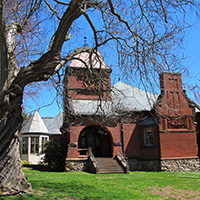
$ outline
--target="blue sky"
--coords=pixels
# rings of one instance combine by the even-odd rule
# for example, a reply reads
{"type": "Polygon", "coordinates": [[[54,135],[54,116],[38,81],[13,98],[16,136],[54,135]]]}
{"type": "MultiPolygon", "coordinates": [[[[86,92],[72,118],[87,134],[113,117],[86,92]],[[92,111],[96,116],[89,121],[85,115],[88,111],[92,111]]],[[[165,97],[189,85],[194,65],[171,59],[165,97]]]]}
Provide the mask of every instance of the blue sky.
{"type": "MultiPolygon", "coordinates": [[[[195,82],[200,75],[200,37],[199,39],[200,33],[200,23],[196,23],[188,32],[186,37],[184,41],[184,53],[186,57],[185,62],[184,60],[183,65],[189,70],[191,79],[183,75],[183,83],[188,83],[195,82]]],[[[41,116],[44,117],[48,116],[49,117],[53,117],[60,113],[63,110],[57,104],[55,97],[56,93],[54,88],[44,87],[46,88],[43,88],[39,96],[33,100],[29,99],[26,104],[26,111],[32,113],[35,109],[39,109],[40,113],[41,116]]],[[[192,92],[187,92],[188,96],[193,99],[194,99],[192,92]]],[[[79,43],[84,43],[84,39],[80,37],[79,43]]],[[[187,87],[185,84],[185,88],[187,91],[187,87]]]]}
{"type": "Polygon", "coordinates": [[[194,25],[189,32],[187,38],[186,36],[185,45],[185,53],[187,57],[185,61],[185,63],[192,74],[199,74],[200,72],[200,23],[194,25]]]}

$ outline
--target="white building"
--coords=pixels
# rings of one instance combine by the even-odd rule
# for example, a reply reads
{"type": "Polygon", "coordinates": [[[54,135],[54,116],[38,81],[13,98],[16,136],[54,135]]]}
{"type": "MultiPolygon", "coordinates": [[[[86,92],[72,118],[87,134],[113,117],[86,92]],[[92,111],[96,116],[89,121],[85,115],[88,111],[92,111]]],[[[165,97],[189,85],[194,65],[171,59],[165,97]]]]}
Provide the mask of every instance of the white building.
{"type": "Polygon", "coordinates": [[[63,120],[62,119],[62,113],[61,113],[54,118],[49,117],[47,118],[41,118],[39,114],[39,111],[35,111],[33,115],[29,120],[27,124],[22,128],[21,133],[21,159],[24,160],[31,162],[33,164],[38,164],[39,161],[42,161],[44,155],[41,155],[42,145],[47,141],[48,141],[51,135],[61,135],[61,133],[59,129],[62,124],[63,120]]]}

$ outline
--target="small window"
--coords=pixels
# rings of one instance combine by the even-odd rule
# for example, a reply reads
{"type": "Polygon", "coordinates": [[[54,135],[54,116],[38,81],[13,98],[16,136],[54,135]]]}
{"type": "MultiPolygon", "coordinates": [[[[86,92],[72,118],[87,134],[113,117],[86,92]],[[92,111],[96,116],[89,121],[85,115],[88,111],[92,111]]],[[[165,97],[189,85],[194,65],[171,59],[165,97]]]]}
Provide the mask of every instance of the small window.
{"type": "Polygon", "coordinates": [[[36,154],[39,153],[39,137],[31,137],[31,152],[32,154],[36,154]]]}
{"type": "Polygon", "coordinates": [[[145,128],[144,131],[144,146],[154,146],[154,135],[153,128],[145,128]]]}
{"type": "Polygon", "coordinates": [[[28,137],[22,137],[22,154],[28,154],[28,137]]]}

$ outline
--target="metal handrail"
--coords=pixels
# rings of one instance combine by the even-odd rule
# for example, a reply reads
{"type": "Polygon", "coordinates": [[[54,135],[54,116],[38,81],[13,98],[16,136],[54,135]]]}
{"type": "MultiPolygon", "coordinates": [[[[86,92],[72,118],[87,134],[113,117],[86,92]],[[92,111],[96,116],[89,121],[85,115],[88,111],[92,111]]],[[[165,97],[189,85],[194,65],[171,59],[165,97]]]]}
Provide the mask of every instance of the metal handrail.
{"type": "Polygon", "coordinates": [[[120,154],[118,150],[117,151],[117,155],[119,155],[123,161],[127,164],[128,167],[129,165],[129,164],[127,160],[120,154]]]}
{"type": "Polygon", "coordinates": [[[99,167],[98,163],[95,158],[92,152],[90,152],[90,156],[92,156],[93,160],[98,168],[98,165],[99,167]]]}

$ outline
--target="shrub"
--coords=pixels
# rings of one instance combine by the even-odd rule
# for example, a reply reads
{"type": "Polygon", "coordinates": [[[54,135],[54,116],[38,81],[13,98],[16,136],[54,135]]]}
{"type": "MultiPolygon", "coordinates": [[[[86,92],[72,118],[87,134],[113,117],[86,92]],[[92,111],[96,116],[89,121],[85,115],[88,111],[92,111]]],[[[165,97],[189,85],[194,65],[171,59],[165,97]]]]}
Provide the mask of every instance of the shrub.
{"type": "Polygon", "coordinates": [[[32,162],[25,160],[20,160],[21,165],[32,165],[32,162]]]}
{"type": "Polygon", "coordinates": [[[40,153],[44,154],[44,158],[43,162],[49,166],[52,170],[57,171],[64,171],[65,162],[63,150],[63,143],[61,139],[52,139],[44,144],[42,148],[42,152],[40,153]]]}

